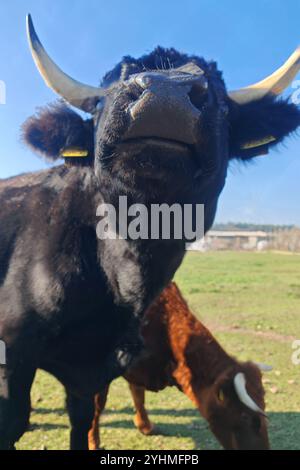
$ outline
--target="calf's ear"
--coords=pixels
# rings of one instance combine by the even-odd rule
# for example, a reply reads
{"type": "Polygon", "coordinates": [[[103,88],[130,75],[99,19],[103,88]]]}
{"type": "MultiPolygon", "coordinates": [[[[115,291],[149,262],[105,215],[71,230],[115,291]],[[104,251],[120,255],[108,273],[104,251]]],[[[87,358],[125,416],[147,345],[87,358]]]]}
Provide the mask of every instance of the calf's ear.
{"type": "Polygon", "coordinates": [[[270,95],[261,99],[245,104],[237,104],[231,101],[229,114],[230,126],[229,130],[230,158],[236,158],[242,160],[248,160],[257,156],[267,154],[270,148],[275,146],[300,126],[300,111],[295,104],[291,103],[287,100],[279,99],[270,95]]]}
{"type": "Polygon", "coordinates": [[[92,119],[86,120],[82,119],[79,115],[65,105],[60,103],[39,109],[36,115],[29,117],[22,126],[22,134],[23,140],[29,147],[48,160],[53,161],[63,158],[77,157],[93,157],[94,150],[93,139],[93,124],[92,119]]]}

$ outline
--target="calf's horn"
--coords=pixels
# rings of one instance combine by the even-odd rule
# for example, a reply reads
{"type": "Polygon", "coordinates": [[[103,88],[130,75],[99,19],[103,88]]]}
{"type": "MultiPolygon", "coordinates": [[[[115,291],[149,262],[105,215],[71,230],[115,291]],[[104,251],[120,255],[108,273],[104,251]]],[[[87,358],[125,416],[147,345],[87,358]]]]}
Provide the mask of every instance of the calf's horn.
{"type": "Polygon", "coordinates": [[[238,104],[244,104],[263,98],[265,95],[270,94],[279,95],[288,87],[295,77],[300,69],[300,45],[283,65],[275,71],[275,72],[264,79],[258,82],[248,86],[228,93],[229,97],[238,104]]]}
{"type": "Polygon", "coordinates": [[[268,372],[273,370],[273,367],[269,365],[262,363],[258,362],[254,362],[255,365],[263,372],[268,372]]]}
{"type": "Polygon", "coordinates": [[[237,373],[234,378],[234,387],[238,397],[241,402],[247,407],[253,411],[261,414],[265,416],[266,416],[264,412],[254,401],[249,395],[246,389],[246,378],[244,373],[237,373]]]}
{"type": "Polygon", "coordinates": [[[100,97],[104,95],[103,89],[86,85],[73,79],[62,71],[52,60],[46,52],[39,39],[35,31],[32,20],[29,14],[26,19],[27,27],[27,32],[30,49],[35,63],[41,75],[48,86],[63,98],[70,104],[85,111],[91,111],[91,102],[93,98],[100,97]]]}

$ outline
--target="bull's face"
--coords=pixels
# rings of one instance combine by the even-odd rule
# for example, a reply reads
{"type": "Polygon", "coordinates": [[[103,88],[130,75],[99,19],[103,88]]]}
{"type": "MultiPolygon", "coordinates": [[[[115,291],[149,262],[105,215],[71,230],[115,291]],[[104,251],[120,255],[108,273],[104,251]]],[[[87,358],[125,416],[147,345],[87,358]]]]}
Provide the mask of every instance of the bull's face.
{"type": "MultiPolygon", "coordinates": [[[[93,152],[98,175],[105,168],[116,169],[116,161],[129,156],[135,161],[142,157],[141,165],[151,160],[153,167],[167,160],[171,172],[178,171],[173,186],[179,185],[180,177],[189,174],[184,184],[193,188],[188,198],[207,204],[216,201],[225,181],[227,165],[231,158],[247,159],[268,152],[269,147],[278,143],[300,124],[300,115],[296,105],[275,99],[289,84],[300,68],[300,51],[296,51],[282,68],[259,83],[234,92],[227,92],[215,63],[208,63],[198,57],[181,54],[174,50],[158,48],[150,54],[139,59],[126,58],[112,71],[106,74],[101,87],[88,86],[75,81],[60,70],[46,53],[35,32],[29,16],[28,31],[31,50],[35,61],[46,83],[69,103],[91,114],[92,133],[82,125],[80,132],[75,132],[71,125],[63,126],[59,123],[61,131],[53,133],[56,138],[64,133],[67,145],[77,144],[80,135],[94,135],[93,152]]],[[[54,141],[51,150],[60,150],[54,141]]],[[[35,148],[42,147],[35,142],[35,148]]],[[[50,153],[46,147],[43,153],[50,153]]],[[[33,139],[27,138],[31,145],[33,139]]],[[[48,133],[52,133],[47,124],[48,133]]]]}
{"type": "MultiPolygon", "coordinates": [[[[118,161],[123,161],[130,156],[130,168],[139,166],[142,161],[145,169],[137,173],[136,184],[145,180],[144,176],[148,170],[150,179],[154,177],[169,186],[168,179],[174,182],[177,192],[172,201],[195,201],[205,203],[216,197],[220,192],[224,184],[228,159],[228,108],[226,91],[222,80],[214,64],[208,65],[203,61],[198,60],[190,61],[177,52],[158,48],[154,52],[140,60],[123,62],[117,71],[111,73],[104,80],[104,95],[98,103],[94,112],[96,169],[100,172],[104,168],[117,168],[118,161]],[[180,186],[190,188],[189,193],[181,197],[180,186]],[[157,69],[155,65],[160,58],[165,67],[157,69]],[[168,168],[169,175],[164,174],[163,168],[168,168]]],[[[164,200],[169,199],[166,193],[164,200]]]]}
{"type": "Polygon", "coordinates": [[[227,106],[225,87],[213,63],[210,67],[203,61],[191,61],[176,52],[158,48],[151,54],[143,59],[122,64],[120,75],[113,81],[105,80],[105,95],[98,103],[96,113],[96,156],[100,161],[114,153],[119,146],[134,148],[139,148],[143,154],[152,148],[161,157],[165,154],[194,160],[196,171],[199,176],[203,173],[207,175],[221,171],[222,166],[226,166],[228,157],[227,124],[228,104],[227,106]],[[166,64],[166,69],[156,69],[155,65],[160,59],[166,64]]]}

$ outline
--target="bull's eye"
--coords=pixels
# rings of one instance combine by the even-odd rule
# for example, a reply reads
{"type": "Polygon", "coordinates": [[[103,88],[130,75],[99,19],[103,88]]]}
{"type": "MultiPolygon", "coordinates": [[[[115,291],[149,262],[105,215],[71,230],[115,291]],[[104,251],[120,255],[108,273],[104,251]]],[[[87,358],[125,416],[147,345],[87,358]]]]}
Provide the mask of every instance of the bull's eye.
{"type": "Polygon", "coordinates": [[[225,399],[225,396],[223,391],[221,387],[218,392],[218,395],[217,395],[219,402],[223,403],[225,399]]]}

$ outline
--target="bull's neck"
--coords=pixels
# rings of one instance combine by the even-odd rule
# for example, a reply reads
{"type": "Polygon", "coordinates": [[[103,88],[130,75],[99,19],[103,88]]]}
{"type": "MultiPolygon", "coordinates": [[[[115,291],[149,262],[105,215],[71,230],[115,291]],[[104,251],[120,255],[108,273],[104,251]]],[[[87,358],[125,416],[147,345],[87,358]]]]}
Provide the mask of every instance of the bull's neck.
{"type": "Polygon", "coordinates": [[[109,205],[108,209],[115,213],[116,221],[111,217],[112,224],[111,237],[100,239],[104,224],[98,225],[97,233],[101,264],[112,290],[117,303],[128,305],[136,315],[141,315],[153,300],[170,281],[181,262],[185,252],[185,244],[183,240],[151,239],[151,231],[149,227],[146,238],[139,236],[135,240],[131,235],[129,228],[133,218],[128,212],[132,204],[142,203],[149,213],[150,199],[152,194],[150,190],[143,193],[132,189],[130,185],[126,186],[123,180],[113,182],[109,177],[105,180],[104,175],[100,179],[100,188],[104,205],[109,205]],[[120,206],[120,196],[126,200],[126,208],[120,206]],[[120,233],[120,224],[121,220],[125,231],[125,236],[120,233]]]}

